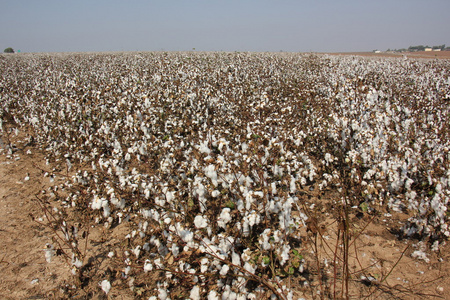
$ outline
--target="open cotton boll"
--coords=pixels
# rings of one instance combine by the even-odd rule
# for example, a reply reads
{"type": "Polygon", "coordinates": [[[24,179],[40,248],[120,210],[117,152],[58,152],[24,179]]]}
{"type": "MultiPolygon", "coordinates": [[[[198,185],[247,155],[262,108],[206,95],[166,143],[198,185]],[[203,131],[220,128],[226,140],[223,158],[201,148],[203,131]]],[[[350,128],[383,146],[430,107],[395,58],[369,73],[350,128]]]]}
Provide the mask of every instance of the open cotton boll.
{"type": "Polygon", "coordinates": [[[237,265],[235,266],[240,266],[241,264],[240,256],[235,252],[233,250],[232,255],[232,264],[237,265]]]}
{"type": "Polygon", "coordinates": [[[193,287],[190,293],[190,299],[195,300],[199,300],[200,298],[200,287],[196,285],[196,286],[193,287]]]}
{"type": "Polygon", "coordinates": [[[294,176],[292,176],[290,182],[290,191],[291,193],[295,193],[296,191],[296,180],[294,176]]]}
{"type": "Polygon", "coordinates": [[[108,204],[108,200],[103,198],[102,199],[103,215],[106,218],[110,216],[110,208],[108,204]]]}
{"type": "Polygon", "coordinates": [[[200,272],[203,273],[207,271],[208,270],[208,266],[209,260],[206,258],[202,258],[200,262],[201,262],[201,267],[200,272]]]}
{"type": "Polygon", "coordinates": [[[165,197],[166,195],[166,199],[168,203],[171,203],[174,198],[175,198],[175,193],[177,192],[173,191],[168,191],[170,192],[166,192],[165,197]]]}
{"type": "Polygon", "coordinates": [[[143,268],[146,273],[153,270],[153,266],[150,261],[150,260],[147,259],[144,264],[144,268],[143,268]]]}
{"type": "Polygon", "coordinates": [[[225,299],[236,300],[236,293],[232,291],[230,286],[228,285],[226,285],[222,294],[222,299],[225,299]]]}
{"type": "Polygon", "coordinates": [[[226,263],[225,265],[223,265],[219,273],[221,274],[219,275],[225,276],[228,272],[230,268],[229,267],[226,263]]]}
{"type": "Polygon", "coordinates": [[[277,183],[273,182],[271,184],[271,190],[273,195],[277,194],[277,191],[276,184],[277,183]]]}
{"type": "Polygon", "coordinates": [[[281,259],[280,264],[283,265],[289,260],[289,256],[290,246],[288,245],[284,245],[280,248],[282,249],[278,249],[279,255],[281,259]]]}
{"type": "Polygon", "coordinates": [[[210,178],[213,185],[216,186],[218,185],[217,178],[217,174],[215,170],[215,166],[212,164],[211,164],[206,167],[205,167],[204,171],[206,176],[210,178]]]}
{"type": "Polygon", "coordinates": [[[257,268],[257,266],[255,266],[248,262],[245,262],[244,267],[244,269],[252,274],[254,274],[257,268]]]}
{"type": "Polygon", "coordinates": [[[205,141],[198,146],[199,151],[208,155],[209,155],[211,151],[208,147],[208,142],[207,140],[205,141]]]}
{"type": "Polygon", "coordinates": [[[194,236],[193,232],[192,232],[188,230],[183,230],[180,232],[180,236],[184,242],[189,243],[193,241],[194,236]]]}
{"type": "Polygon", "coordinates": [[[219,296],[216,291],[212,290],[211,290],[208,295],[207,300],[219,300],[219,296]]]}
{"type": "Polygon", "coordinates": [[[194,220],[194,224],[196,227],[197,228],[202,229],[200,228],[204,228],[208,226],[208,222],[207,219],[200,215],[197,215],[194,220]]]}
{"type": "Polygon", "coordinates": [[[271,248],[270,240],[271,230],[268,228],[264,230],[264,232],[260,235],[259,240],[259,244],[262,246],[263,250],[270,250],[271,248]]]}
{"type": "Polygon", "coordinates": [[[83,264],[81,260],[80,260],[76,257],[74,256],[76,255],[73,255],[72,260],[72,265],[79,269],[81,268],[83,264]]]}
{"type": "Polygon", "coordinates": [[[103,280],[100,284],[101,287],[103,291],[107,294],[108,294],[111,288],[111,283],[107,280],[103,280]]]}
{"type": "Polygon", "coordinates": [[[174,257],[177,257],[179,254],[179,247],[174,243],[170,249],[174,257]]]}
{"type": "Polygon", "coordinates": [[[418,259],[423,260],[427,263],[431,262],[430,261],[430,260],[426,255],[426,253],[420,250],[418,250],[414,251],[411,255],[413,258],[417,258],[418,259]]]}
{"type": "Polygon", "coordinates": [[[91,205],[91,208],[95,210],[98,209],[102,208],[102,199],[97,196],[99,195],[95,195],[91,205]]]}
{"type": "Polygon", "coordinates": [[[232,218],[230,214],[231,209],[227,207],[225,209],[224,207],[218,219],[217,223],[219,227],[226,229],[226,225],[232,218]]]}
{"type": "Polygon", "coordinates": [[[159,288],[158,291],[158,297],[160,300],[164,300],[168,299],[168,295],[167,290],[163,288],[159,288]]]}

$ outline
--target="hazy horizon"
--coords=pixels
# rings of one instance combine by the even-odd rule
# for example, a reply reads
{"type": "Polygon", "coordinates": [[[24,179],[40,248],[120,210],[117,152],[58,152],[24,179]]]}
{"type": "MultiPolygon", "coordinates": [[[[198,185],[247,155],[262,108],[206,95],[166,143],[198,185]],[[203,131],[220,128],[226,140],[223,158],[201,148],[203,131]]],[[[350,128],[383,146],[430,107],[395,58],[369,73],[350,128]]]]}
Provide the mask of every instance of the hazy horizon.
{"type": "Polygon", "coordinates": [[[435,46],[450,43],[450,20],[448,16],[450,1],[446,0],[419,1],[415,0],[380,1],[332,0],[312,1],[244,1],[216,1],[194,0],[153,1],[135,0],[127,1],[107,0],[70,2],[53,0],[31,1],[20,0],[14,1],[0,0],[3,5],[0,14],[0,46],[2,50],[8,47],[25,52],[95,52],[138,51],[204,51],[299,52],[354,52],[405,48],[418,45],[435,46]]]}

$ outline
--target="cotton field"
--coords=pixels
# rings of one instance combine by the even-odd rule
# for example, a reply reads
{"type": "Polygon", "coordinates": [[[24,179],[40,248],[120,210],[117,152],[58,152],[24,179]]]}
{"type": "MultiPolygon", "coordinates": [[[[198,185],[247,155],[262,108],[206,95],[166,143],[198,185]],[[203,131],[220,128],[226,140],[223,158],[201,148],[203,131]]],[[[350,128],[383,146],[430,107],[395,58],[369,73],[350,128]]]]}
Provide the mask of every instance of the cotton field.
{"type": "MultiPolygon", "coordinates": [[[[58,227],[60,244],[49,245],[44,257],[49,260],[61,244],[74,275],[82,276],[87,260],[82,250],[87,228],[112,229],[127,226],[119,250],[110,249],[106,265],[121,275],[106,277],[98,286],[107,294],[114,289],[114,281],[119,278],[146,299],[174,299],[178,296],[193,299],[258,299],[272,296],[291,300],[297,287],[289,283],[289,278],[319,271],[314,262],[309,263],[300,246],[322,233],[313,222],[324,213],[314,207],[322,205],[335,220],[341,220],[350,241],[346,215],[354,211],[371,216],[401,214],[405,217],[395,230],[403,238],[420,239],[429,245],[428,249],[437,251],[450,235],[447,207],[450,196],[450,61],[373,58],[286,53],[156,53],[68,54],[25,54],[0,57],[0,123],[4,142],[23,133],[26,140],[44,151],[49,167],[47,177],[63,176],[65,182],[39,195],[48,217],[41,220],[58,227]],[[77,221],[67,218],[76,214],[77,221]]],[[[17,150],[8,142],[6,155],[12,156],[17,150]]],[[[327,292],[321,284],[315,288],[323,295],[327,292]]],[[[313,283],[305,275],[304,286],[313,283]]]]}

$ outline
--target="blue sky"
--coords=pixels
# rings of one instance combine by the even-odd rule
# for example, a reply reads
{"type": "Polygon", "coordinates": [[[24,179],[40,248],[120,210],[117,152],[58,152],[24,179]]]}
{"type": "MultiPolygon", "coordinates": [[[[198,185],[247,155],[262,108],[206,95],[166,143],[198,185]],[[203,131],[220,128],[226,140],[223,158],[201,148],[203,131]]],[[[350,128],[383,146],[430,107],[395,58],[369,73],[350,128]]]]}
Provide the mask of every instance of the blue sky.
{"type": "Polygon", "coordinates": [[[380,0],[374,1],[358,0],[279,0],[241,1],[229,0],[162,0],[158,1],[130,0],[126,1],[108,0],[0,0],[0,51],[9,46],[22,52],[128,51],[183,51],[195,49],[199,51],[269,51],[332,52],[385,50],[389,48],[399,48],[422,44],[431,46],[445,44],[450,47],[450,0],[380,0]]]}

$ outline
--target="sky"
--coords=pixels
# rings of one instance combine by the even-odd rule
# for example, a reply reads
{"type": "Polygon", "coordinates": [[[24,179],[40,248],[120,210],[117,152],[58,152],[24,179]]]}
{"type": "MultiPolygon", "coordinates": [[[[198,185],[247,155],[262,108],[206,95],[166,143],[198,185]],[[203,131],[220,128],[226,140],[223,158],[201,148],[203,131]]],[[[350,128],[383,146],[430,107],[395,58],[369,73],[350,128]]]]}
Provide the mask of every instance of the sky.
{"type": "Polygon", "coordinates": [[[88,0],[0,0],[0,51],[8,47],[25,52],[84,52],[115,51],[230,51],[340,52],[368,51],[406,48],[417,45],[450,45],[450,0],[276,0],[158,0],[88,0]]]}

